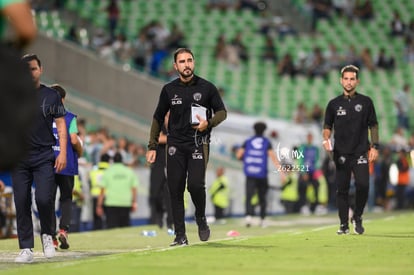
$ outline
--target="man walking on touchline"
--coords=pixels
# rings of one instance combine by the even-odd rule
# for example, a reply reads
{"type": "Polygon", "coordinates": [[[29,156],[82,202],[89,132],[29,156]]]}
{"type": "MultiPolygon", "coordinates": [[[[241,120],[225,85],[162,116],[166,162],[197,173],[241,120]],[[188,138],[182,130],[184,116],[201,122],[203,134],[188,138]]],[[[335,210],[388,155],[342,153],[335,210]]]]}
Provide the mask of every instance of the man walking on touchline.
{"type": "Polygon", "coordinates": [[[323,143],[324,149],[330,154],[333,150],[333,157],[336,167],[337,204],[340,223],[340,227],[337,233],[338,235],[349,234],[348,220],[349,202],[349,194],[351,175],[354,174],[356,191],[355,200],[355,208],[351,220],[356,234],[364,234],[364,228],[362,225],[362,215],[368,198],[369,184],[369,162],[375,161],[378,156],[379,137],[378,136],[378,124],[374,104],[370,98],[357,92],[356,88],[359,83],[359,69],[353,65],[349,65],[342,68],[340,82],[343,88],[343,94],[338,96],[330,101],[326,108],[323,134],[323,143]],[[334,143],[333,147],[330,139],[332,131],[334,131],[334,143]],[[368,137],[370,131],[370,141],[368,137]]]}

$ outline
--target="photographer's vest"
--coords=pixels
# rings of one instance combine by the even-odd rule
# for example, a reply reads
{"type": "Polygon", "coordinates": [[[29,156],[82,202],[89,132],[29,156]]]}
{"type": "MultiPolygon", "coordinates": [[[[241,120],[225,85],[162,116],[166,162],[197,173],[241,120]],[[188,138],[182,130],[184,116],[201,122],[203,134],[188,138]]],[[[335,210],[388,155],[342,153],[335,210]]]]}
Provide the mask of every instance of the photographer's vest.
{"type": "MultiPolygon", "coordinates": [[[[72,176],[74,175],[78,175],[78,158],[77,154],[72,145],[70,137],[69,128],[71,122],[76,116],[72,113],[68,111],[66,111],[65,120],[67,127],[67,154],[66,158],[67,160],[67,164],[65,168],[65,169],[56,174],[64,175],[68,175],[72,176]]],[[[55,121],[53,123],[53,133],[55,137],[56,141],[56,145],[53,148],[56,157],[59,155],[60,151],[60,146],[59,142],[58,133],[55,121]]]]}
{"type": "Polygon", "coordinates": [[[243,159],[244,165],[244,172],[247,177],[260,178],[267,178],[267,168],[269,141],[267,138],[260,136],[254,136],[246,141],[245,146],[245,150],[243,159]]]}

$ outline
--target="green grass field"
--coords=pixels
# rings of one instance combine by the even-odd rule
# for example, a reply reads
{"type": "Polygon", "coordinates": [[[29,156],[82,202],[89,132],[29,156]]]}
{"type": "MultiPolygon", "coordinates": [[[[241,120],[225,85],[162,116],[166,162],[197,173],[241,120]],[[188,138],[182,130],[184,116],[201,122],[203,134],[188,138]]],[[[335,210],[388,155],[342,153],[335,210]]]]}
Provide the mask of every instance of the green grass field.
{"type": "Polygon", "coordinates": [[[340,236],[336,235],[338,222],[336,214],[306,217],[294,215],[270,217],[267,229],[256,226],[245,228],[242,219],[230,219],[226,225],[211,225],[212,233],[210,241],[201,243],[198,239],[196,224],[188,224],[187,229],[190,246],[171,248],[167,245],[172,241],[173,237],[153,226],[132,227],[124,229],[79,233],[70,235],[70,249],[66,251],[58,251],[56,257],[50,260],[44,259],[40,245],[40,237],[36,238],[35,249],[35,261],[31,264],[16,264],[12,262],[19,252],[16,239],[0,240],[0,274],[76,274],[194,274],[414,274],[414,212],[391,212],[381,214],[367,213],[364,217],[365,235],[352,234],[340,236]],[[146,237],[141,235],[141,230],[157,230],[157,237],[146,237]],[[227,232],[234,229],[241,234],[237,237],[228,237],[227,232]]]}

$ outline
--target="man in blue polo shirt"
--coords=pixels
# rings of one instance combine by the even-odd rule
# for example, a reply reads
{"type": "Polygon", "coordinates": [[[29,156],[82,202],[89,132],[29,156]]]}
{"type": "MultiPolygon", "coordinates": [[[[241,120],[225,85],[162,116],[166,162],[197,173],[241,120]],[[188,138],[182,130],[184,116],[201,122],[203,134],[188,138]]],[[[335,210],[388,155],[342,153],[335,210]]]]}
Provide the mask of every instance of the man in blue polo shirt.
{"type": "Polygon", "coordinates": [[[67,133],[66,125],[64,117],[66,112],[60,97],[56,91],[40,83],[40,77],[43,70],[39,58],[33,54],[28,54],[22,57],[22,61],[28,64],[30,70],[36,87],[37,107],[37,112],[34,118],[34,122],[29,132],[29,146],[28,151],[24,159],[20,161],[16,168],[12,173],[12,179],[16,210],[17,230],[18,234],[19,246],[21,250],[20,254],[16,257],[15,262],[22,263],[28,263],[33,261],[33,254],[32,249],[34,245],[33,225],[31,211],[31,187],[34,181],[36,185],[35,200],[39,214],[41,230],[41,239],[45,258],[51,258],[55,256],[55,250],[52,239],[52,219],[54,208],[55,169],[58,173],[66,167],[66,155],[67,133]],[[60,145],[60,154],[55,158],[52,147],[56,142],[53,133],[52,126],[55,120],[58,131],[60,145]]]}

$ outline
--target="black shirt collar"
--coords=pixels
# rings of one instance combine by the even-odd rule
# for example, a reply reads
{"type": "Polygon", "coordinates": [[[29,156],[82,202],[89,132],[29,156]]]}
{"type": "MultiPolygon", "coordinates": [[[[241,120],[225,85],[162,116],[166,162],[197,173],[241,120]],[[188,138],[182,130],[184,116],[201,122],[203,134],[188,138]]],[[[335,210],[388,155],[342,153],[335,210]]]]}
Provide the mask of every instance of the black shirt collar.
{"type": "Polygon", "coordinates": [[[343,98],[346,99],[351,99],[355,98],[358,94],[356,91],[352,96],[343,94],[343,98]]]}
{"type": "Polygon", "coordinates": [[[180,78],[178,78],[179,85],[184,86],[192,86],[196,84],[198,79],[199,78],[195,75],[193,75],[192,79],[188,82],[182,82],[180,78]]]}

